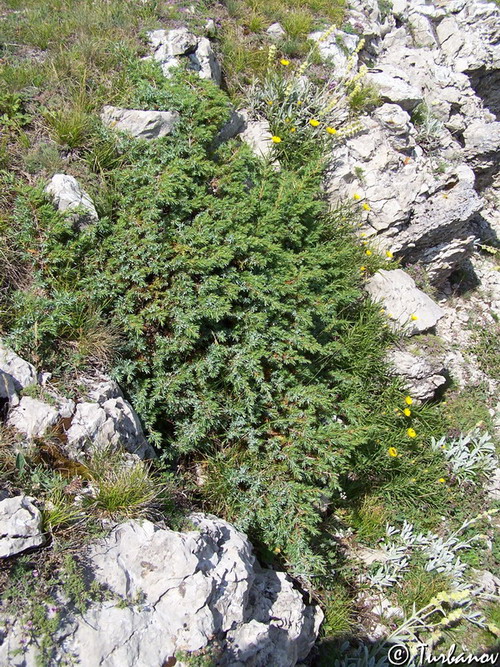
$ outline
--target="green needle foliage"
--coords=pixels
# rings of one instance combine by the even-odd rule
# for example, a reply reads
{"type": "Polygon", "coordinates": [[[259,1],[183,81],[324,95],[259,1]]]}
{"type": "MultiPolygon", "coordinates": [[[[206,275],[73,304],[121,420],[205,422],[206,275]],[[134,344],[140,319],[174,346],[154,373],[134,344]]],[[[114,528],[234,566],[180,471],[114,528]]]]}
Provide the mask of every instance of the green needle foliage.
{"type": "Polygon", "coordinates": [[[353,235],[353,215],[349,206],[330,212],[321,192],[322,163],[311,159],[293,168],[256,159],[247,148],[233,140],[214,152],[214,139],[230,113],[226,95],[211,84],[184,74],[167,83],[152,64],[133,65],[129,76],[136,84],[129,106],[178,110],[182,120],[173,135],[151,143],[119,137],[97,127],[89,143],[94,154],[107,156],[99,161],[99,191],[107,193],[101,221],[80,229],[56,212],[39,187],[20,189],[9,234],[24,262],[32,268],[31,288],[10,290],[4,322],[19,350],[60,373],[94,359],[115,359],[114,374],[125,387],[151,438],[169,464],[196,462],[207,472],[200,496],[208,509],[219,511],[250,533],[255,540],[283,553],[295,570],[307,573],[324,569],[324,560],[310,548],[320,531],[322,508],[334,501],[343,480],[357,476],[356,465],[374,480],[393,464],[386,452],[388,446],[400,447],[407,423],[386,406],[402,399],[395,384],[387,381],[383,356],[389,337],[378,309],[362,295],[360,269],[364,256],[353,235]],[[118,332],[106,339],[104,331],[118,332]]]}

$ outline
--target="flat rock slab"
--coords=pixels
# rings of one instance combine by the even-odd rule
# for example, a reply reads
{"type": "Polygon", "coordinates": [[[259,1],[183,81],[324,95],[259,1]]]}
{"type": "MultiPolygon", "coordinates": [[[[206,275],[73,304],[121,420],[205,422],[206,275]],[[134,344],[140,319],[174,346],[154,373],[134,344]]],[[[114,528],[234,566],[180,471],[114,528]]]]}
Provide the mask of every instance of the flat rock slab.
{"type": "Polygon", "coordinates": [[[42,516],[40,511],[33,503],[30,497],[21,495],[10,498],[6,498],[0,501],[0,558],[10,557],[29,549],[43,546],[45,538],[42,532],[42,516]]]}
{"type": "Polygon", "coordinates": [[[415,281],[406,273],[400,269],[390,271],[381,269],[368,281],[365,287],[372,299],[382,304],[387,315],[396,327],[402,327],[410,335],[421,333],[434,327],[440,318],[444,316],[444,310],[427,295],[416,287],[415,281]]]}
{"type": "Polygon", "coordinates": [[[137,138],[150,140],[164,137],[171,133],[180,118],[178,112],[164,111],[153,111],[128,109],[120,108],[108,105],[104,107],[101,118],[105,125],[116,130],[125,132],[137,138]]]}

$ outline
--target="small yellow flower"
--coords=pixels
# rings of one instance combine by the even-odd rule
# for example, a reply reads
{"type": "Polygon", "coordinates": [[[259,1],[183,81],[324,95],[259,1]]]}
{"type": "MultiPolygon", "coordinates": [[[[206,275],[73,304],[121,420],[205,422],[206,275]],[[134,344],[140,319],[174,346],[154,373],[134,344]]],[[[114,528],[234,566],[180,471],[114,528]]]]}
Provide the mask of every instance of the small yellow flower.
{"type": "Polygon", "coordinates": [[[327,127],[326,130],[330,135],[334,135],[338,132],[337,131],[335,128],[331,127],[327,127]]]}
{"type": "Polygon", "coordinates": [[[362,206],[363,209],[367,211],[371,211],[371,208],[369,204],[367,203],[363,203],[362,206]]]}
{"type": "Polygon", "coordinates": [[[405,402],[407,405],[411,405],[413,404],[413,400],[410,396],[406,396],[405,398],[405,402]]]}
{"type": "Polygon", "coordinates": [[[391,457],[396,457],[398,456],[398,452],[396,448],[392,447],[389,447],[388,451],[388,455],[391,457]]]}
{"type": "Polygon", "coordinates": [[[371,256],[372,255],[372,251],[368,249],[365,252],[365,253],[367,256],[371,256]]]}
{"type": "MultiPolygon", "coordinates": [[[[364,233],[364,232],[359,235],[363,238],[367,236],[366,233],[364,233]]],[[[359,199],[359,195],[354,195],[355,199],[357,196],[359,199]]]]}
{"type": "Polygon", "coordinates": [[[393,257],[393,253],[389,250],[387,251],[386,252],[386,256],[390,259],[394,258],[393,257]]]}
{"type": "Polygon", "coordinates": [[[315,119],[311,119],[309,122],[311,126],[316,127],[320,125],[320,123],[319,121],[315,119]]]}
{"type": "Polygon", "coordinates": [[[411,411],[408,407],[404,409],[403,412],[405,416],[410,417],[411,413],[411,411]]]}
{"type": "Polygon", "coordinates": [[[290,61],[286,59],[284,59],[284,58],[280,60],[281,65],[286,66],[288,66],[290,63],[290,61]]]}
{"type": "Polygon", "coordinates": [[[413,428],[409,428],[408,427],[407,432],[408,437],[413,438],[415,438],[417,434],[413,428]]]}
{"type": "Polygon", "coordinates": [[[273,104],[273,101],[271,100],[267,100],[267,104],[270,106],[274,105],[273,104]]]}
{"type": "Polygon", "coordinates": [[[366,269],[366,267],[365,266],[361,266],[360,269],[360,271],[364,272],[366,269]]]}
{"type": "Polygon", "coordinates": [[[353,199],[356,200],[356,201],[361,199],[361,196],[359,194],[355,193],[353,196],[353,199]]]}
{"type": "Polygon", "coordinates": [[[277,144],[281,142],[281,138],[278,136],[272,136],[271,141],[272,139],[272,142],[277,144]]]}
{"type": "Polygon", "coordinates": [[[303,104],[303,101],[299,100],[298,99],[297,104],[299,106],[303,104]]]}
{"type": "Polygon", "coordinates": [[[441,483],[445,483],[446,481],[446,479],[442,477],[438,479],[438,482],[441,483]]]}
{"type": "Polygon", "coordinates": [[[418,318],[418,316],[416,314],[412,314],[410,317],[410,318],[412,321],[416,321],[418,318]]]}
{"type": "Polygon", "coordinates": [[[295,127],[291,127],[293,128],[290,128],[290,132],[296,132],[296,128],[295,127]]]}
{"type": "Polygon", "coordinates": [[[277,547],[273,550],[275,554],[277,554],[281,553],[281,549],[278,547],[277,547]]]}

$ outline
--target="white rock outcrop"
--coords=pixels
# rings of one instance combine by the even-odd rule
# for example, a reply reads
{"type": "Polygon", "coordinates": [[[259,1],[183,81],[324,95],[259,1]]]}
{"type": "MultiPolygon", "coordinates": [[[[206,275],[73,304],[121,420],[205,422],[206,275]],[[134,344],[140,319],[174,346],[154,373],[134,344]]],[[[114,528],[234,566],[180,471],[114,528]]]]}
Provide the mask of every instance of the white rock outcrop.
{"type": "Polygon", "coordinates": [[[164,137],[171,133],[175,127],[179,119],[179,115],[177,112],[165,111],[157,111],[126,109],[108,105],[103,108],[101,116],[102,122],[107,126],[115,130],[121,131],[131,135],[136,138],[150,140],[164,137]]]}
{"type": "Polygon", "coordinates": [[[408,335],[412,335],[425,332],[435,326],[444,313],[440,306],[433,301],[430,297],[416,287],[415,281],[406,273],[400,269],[390,271],[381,269],[368,280],[365,287],[372,299],[382,305],[388,318],[394,326],[403,328],[408,335]]]}
{"type": "Polygon", "coordinates": [[[10,557],[30,549],[42,546],[46,541],[42,531],[42,516],[40,511],[33,503],[33,499],[27,496],[21,495],[12,497],[7,497],[0,500],[0,558],[10,557]]]}
{"type": "MultiPolygon", "coordinates": [[[[307,656],[316,638],[323,615],[319,608],[305,605],[301,594],[285,574],[261,568],[257,563],[247,538],[228,523],[210,516],[195,514],[190,518],[197,529],[183,533],[159,527],[148,521],[131,521],[115,527],[108,536],[93,545],[86,557],[90,576],[109,590],[110,595],[104,602],[92,604],[81,617],[67,609],[58,634],[58,661],[69,657],[81,667],[148,667],[168,664],[187,665],[182,658],[183,653],[199,650],[216,640],[221,650],[216,664],[234,667],[246,665],[272,665],[276,667],[291,667],[307,656]]],[[[0,662],[5,665],[20,645],[20,629],[14,624],[0,647],[0,662]]],[[[27,667],[35,664],[33,653],[27,652],[33,658],[22,663],[27,667]]]]}
{"type": "Polygon", "coordinates": [[[155,457],[155,452],[145,438],[139,419],[128,402],[124,398],[118,386],[114,381],[107,380],[96,384],[89,390],[89,400],[83,400],[77,404],[69,426],[66,431],[66,437],[67,441],[65,447],[69,455],[78,459],[88,446],[115,449],[121,447],[142,459],[155,457]]]}
{"type": "Polygon", "coordinates": [[[16,391],[20,391],[24,388],[37,383],[37,375],[34,366],[20,357],[12,350],[4,345],[0,341],[0,371],[8,377],[8,381],[12,383],[16,391]]]}
{"type": "Polygon", "coordinates": [[[406,390],[415,400],[422,401],[432,400],[435,396],[437,390],[447,382],[447,374],[442,360],[422,348],[414,346],[407,348],[395,348],[388,353],[387,358],[392,368],[393,374],[402,378],[406,390]]]}
{"type": "Polygon", "coordinates": [[[84,191],[74,177],[66,174],[55,174],[44,191],[51,197],[56,208],[62,213],[66,213],[71,215],[72,219],[81,226],[89,223],[98,220],[98,215],[96,209],[92,200],[88,193],[84,191]]]}
{"type": "Polygon", "coordinates": [[[189,68],[197,72],[200,78],[213,80],[219,86],[221,82],[221,68],[216,58],[208,38],[204,37],[198,37],[192,33],[185,27],[169,30],[156,30],[149,33],[149,38],[153,51],[153,59],[160,64],[165,76],[170,76],[173,69],[177,68],[184,58],[187,62],[189,68]]]}

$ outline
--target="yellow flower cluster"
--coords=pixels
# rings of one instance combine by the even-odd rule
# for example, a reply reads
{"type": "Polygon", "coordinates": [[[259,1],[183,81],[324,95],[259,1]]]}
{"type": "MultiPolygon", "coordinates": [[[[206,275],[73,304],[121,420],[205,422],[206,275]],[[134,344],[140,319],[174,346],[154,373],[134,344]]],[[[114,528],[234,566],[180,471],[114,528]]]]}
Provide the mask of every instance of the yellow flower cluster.
{"type": "Polygon", "coordinates": [[[470,592],[465,590],[461,590],[459,591],[454,591],[450,593],[443,591],[440,592],[430,600],[429,604],[435,606],[441,606],[441,602],[452,603],[456,602],[459,603],[469,599],[470,597],[470,592]]]}
{"type": "Polygon", "coordinates": [[[333,24],[326,30],[318,40],[318,42],[323,42],[327,40],[332,34],[335,30],[337,25],[333,24]]]}

